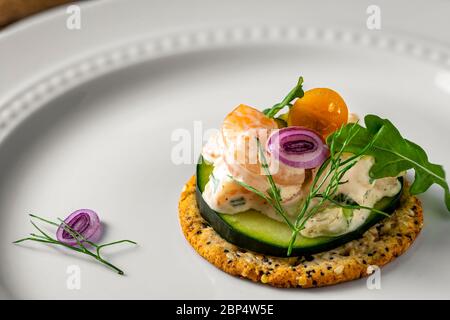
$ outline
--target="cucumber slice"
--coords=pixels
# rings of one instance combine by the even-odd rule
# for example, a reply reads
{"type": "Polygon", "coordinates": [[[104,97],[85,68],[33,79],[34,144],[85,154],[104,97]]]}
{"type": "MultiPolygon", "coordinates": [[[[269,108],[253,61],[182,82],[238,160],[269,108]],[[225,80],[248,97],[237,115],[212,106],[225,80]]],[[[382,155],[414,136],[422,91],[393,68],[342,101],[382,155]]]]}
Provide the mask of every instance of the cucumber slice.
{"type": "MultiPolygon", "coordinates": [[[[242,248],[263,254],[275,256],[286,256],[289,243],[292,234],[291,230],[285,223],[274,220],[257,211],[253,210],[231,215],[227,214],[219,213],[211,209],[203,199],[202,194],[206,184],[209,180],[213,167],[202,158],[200,158],[197,168],[197,182],[196,195],[199,208],[201,214],[218,233],[226,240],[242,248]]],[[[291,256],[296,256],[307,255],[329,250],[353,240],[359,238],[372,226],[385,218],[383,215],[372,212],[363,224],[358,229],[343,235],[311,238],[304,237],[299,234],[294,244],[291,256]]],[[[392,197],[386,197],[380,200],[374,207],[388,213],[392,213],[398,204],[403,188],[403,181],[400,177],[399,179],[402,184],[402,188],[398,194],[392,197]]]]}

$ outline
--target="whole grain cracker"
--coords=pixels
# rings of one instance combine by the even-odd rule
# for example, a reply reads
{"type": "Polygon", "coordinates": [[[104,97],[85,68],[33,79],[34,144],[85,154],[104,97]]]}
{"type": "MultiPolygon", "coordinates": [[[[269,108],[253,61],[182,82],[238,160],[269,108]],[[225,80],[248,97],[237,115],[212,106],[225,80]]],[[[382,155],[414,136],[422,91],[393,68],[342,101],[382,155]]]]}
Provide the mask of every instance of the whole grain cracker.
{"type": "Polygon", "coordinates": [[[200,214],[196,199],[196,180],[194,175],[184,187],[179,202],[179,218],[182,230],[187,240],[202,257],[220,269],[232,275],[241,277],[273,286],[282,288],[297,287],[305,288],[327,286],[360,278],[368,275],[368,267],[375,265],[380,267],[388,263],[402,254],[407,250],[419,234],[423,224],[422,206],[419,200],[405,192],[402,196],[399,208],[388,218],[370,228],[360,239],[354,240],[332,250],[308,256],[283,258],[268,256],[242,249],[222,239],[200,214]]]}

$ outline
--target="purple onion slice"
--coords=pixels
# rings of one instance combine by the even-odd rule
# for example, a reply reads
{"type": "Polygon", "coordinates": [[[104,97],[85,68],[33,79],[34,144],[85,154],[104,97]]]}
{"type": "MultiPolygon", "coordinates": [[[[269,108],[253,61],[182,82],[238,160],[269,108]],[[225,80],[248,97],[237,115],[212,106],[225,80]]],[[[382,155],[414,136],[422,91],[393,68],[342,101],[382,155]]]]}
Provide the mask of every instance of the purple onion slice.
{"type": "MultiPolygon", "coordinates": [[[[96,212],[92,210],[88,209],[81,209],[74,212],[67,217],[64,221],[65,224],[82,235],[85,239],[95,243],[100,239],[102,232],[102,226],[99,218],[96,212]]],[[[67,227],[63,224],[61,224],[58,229],[56,235],[57,239],[62,242],[68,245],[72,246],[76,246],[78,243],[76,239],[67,231],[67,227]]],[[[85,241],[82,239],[77,239],[81,242],[85,241]]]]}
{"type": "Polygon", "coordinates": [[[267,144],[267,150],[274,158],[279,160],[282,163],[295,168],[311,169],[319,166],[325,161],[329,154],[329,149],[318,134],[312,130],[307,128],[295,126],[291,126],[274,131],[269,138],[267,144]]]}

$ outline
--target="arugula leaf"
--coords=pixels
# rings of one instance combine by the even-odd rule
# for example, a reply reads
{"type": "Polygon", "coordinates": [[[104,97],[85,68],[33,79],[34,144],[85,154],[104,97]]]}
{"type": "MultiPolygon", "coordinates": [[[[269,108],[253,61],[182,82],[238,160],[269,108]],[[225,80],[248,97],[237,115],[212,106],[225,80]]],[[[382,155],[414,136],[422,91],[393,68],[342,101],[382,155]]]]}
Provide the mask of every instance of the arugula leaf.
{"type": "Polygon", "coordinates": [[[304,93],[303,88],[303,77],[299,77],[297,84],[280,103],[275,104],[272,108],[265,109],[263,112],[265,115],[271,118],[275,117],[278,112],[286,106],[290,104],[294,99],[303,97],[304,93]]]}
{"type": "MultiPolygon", "coordinates": [[[[389,120],[381,118],[375,115],[367,115],[364,120],[366,128],[359,126],[360,128],[355,136],[347,146],[345,146],[344,151],[356,154],[361,152],[364,154],[374,157],[375,162],[369,173],[370,177],[374,179],[396,176],[402,172],[411,169],[415,171],[414,181],[410,189],[410,193],[414,195],[425,192],[429,187],[435,183],[441,186],[444,190],[446,207],[450,212],[450,193],[449,186],[445,177],[445,171],[441,165],[430,163],[426,152],[419,146],[413,142],[403,138],[398,130],[389,120]]],[[[338,147],[342,146],[347,136],[351,134],[350,128],[355,124],[347,124],[336,138],[334,142],[338,147]]],[[[331,143],[333,135],[327,138],[327,143],[331,143]]]]}

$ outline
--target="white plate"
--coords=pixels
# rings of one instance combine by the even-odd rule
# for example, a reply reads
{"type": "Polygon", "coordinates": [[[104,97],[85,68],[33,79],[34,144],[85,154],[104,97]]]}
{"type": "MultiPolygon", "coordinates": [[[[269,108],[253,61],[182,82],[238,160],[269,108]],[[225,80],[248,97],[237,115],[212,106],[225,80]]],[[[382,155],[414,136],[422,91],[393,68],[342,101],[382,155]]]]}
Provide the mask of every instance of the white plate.
{"type": "Polygon", "coordinates": [[[278,101],[302,73],[307,88],[318,86],[332,87],[344,96],[351,110],[360,114],[373,113],[392,119],[407,137],[425,147],[434,162],[441,163],[450,171],[449,136],[450,52],[445,44],[408,37],[400,32],[370,32],[359,27],[330,27],[333,17],[316,27],[295,21],[295,12],[305,3],[287,2],[283,18],[269,19],[280,5],[268,1],[260,15],[249,15],[255,2],[249,2],[239,8],[221,3],[220,12],[203,0],[189,6],[180,1],[175,11],[159,2],[137,1],[132,8],[120,0],[83,5],[83,30],[69,31],[65,29],[65,12],[61,9],[12,28],[0,37],[1,66],[0,123],[0,251],[1,255],[0,292],[3,297],[22,298],[200,298],[309,299],[313,298],[364,299],[393,298],[449,298],[450,218],[443,204],[441,190],[434,187],[422,197],[425,207],[425,229],[408,253],[381,270],[382,290],[369,290],[364,279],[332,287],[310,290],[287,290],[275,289],[229,276],[207,263],[187,244],[180,231],[177,216],[177,202],[182,186],[194,171],[194,164],[175,166],[171,160],[171,134],[177,129],[186,129],[193,133],[194,121],[201,120],[204,129],[217,127],[226,113],[237,104],[244,103],[263,108],[278,101]],[[12,241],[32,231],[26,214],[34,213],[50,217],[62,217],[83,206],[97,210],[107,225],[105,240],[131,238],[141,244],[135,248],[124,245],[108,252],[108,257],[128,274],[122,277],[85,258],[39,244],[11,245],[12,241]],[[80,290],[68,290],[68,266],[77,265],[81,271],[80,290]],[[131,20],[118,20],[126,8],[131,20]],[[40,43],[31,48],[28,44],[44,34],[40,43]],[[173,22],[165,20],[169,11],[173,22]]]}

